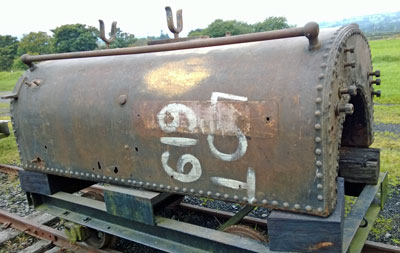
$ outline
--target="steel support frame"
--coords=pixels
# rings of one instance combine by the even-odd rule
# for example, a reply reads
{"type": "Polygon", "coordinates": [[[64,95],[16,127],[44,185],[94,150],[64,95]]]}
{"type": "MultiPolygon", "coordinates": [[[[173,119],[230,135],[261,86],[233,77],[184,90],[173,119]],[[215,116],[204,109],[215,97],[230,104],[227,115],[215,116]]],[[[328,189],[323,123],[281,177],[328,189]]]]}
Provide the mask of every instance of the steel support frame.
{"type": "MultiPolygon", "coordinates": [[[[32,193],[28,194],[31,202],[40,211],[47,212],[64,219],[129,240],[155,248],[169,252],[274,252],[269,249],[268,244],[210,229],[174,220],[161,217],[155,217],[156,222],[155,226],[144,224],[109,214],[106,210],[105,203],[62,192],[51,195],[44,195],[32,193]]],[[[378,184],[376,185],[367,185],[358,198],[351,211],[344,220],[343,252],[360,252],[373,223],[386,198],[387,173],[381,173],[378,184]],[[360,225],[365,217],[368,221],[369,225],[365,228],[360,228],[360,225]],[[376,201],[380,201],[379,205],[376,201]]]]}

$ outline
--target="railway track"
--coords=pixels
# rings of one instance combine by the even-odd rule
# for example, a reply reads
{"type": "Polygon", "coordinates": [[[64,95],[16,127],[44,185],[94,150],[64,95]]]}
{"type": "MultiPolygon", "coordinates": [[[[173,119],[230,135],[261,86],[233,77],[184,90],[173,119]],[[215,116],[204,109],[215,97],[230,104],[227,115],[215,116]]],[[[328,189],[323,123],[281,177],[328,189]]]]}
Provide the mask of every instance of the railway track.
{"type": "MultiPolygon", "coordinates": [[[[64,232],[45,225],[56,218],[56,217],[43,213],[36,212],[34,215],[24,218],[8,212],[0,210],[0,220],[3,229],[0,233],[0,245],[6,241],[14,238],[21,233],[25,233],[41,240],[20,252],[58,252],[62,249],[67,249],[73,252],[108,252],[116,253],[120,252],[112,249],[98,249],[81,242],[71,243],[68,239],[64,232]]],[[[180,203],[178,207],[188,210],[207,214],[216,217],[228,219],[232,217],[234,213],[198,206],[186,203],[180,203]]],[[[370,241],[366,241],[362,252],[369,253],[400,253],[400,247],[370,241]]],[[[18,171],[23,169],[15,166],[0,164],[0,172],[18,176],[18,171]]],[[[247,223],[256,224],[259,226],[267,226],[266,220],[247,216],[242,220],[247,223]]],[[[84,190],[84,192],[93,191],[98,193],[102,193],[102,187],[95,185],[84,190]]]]}

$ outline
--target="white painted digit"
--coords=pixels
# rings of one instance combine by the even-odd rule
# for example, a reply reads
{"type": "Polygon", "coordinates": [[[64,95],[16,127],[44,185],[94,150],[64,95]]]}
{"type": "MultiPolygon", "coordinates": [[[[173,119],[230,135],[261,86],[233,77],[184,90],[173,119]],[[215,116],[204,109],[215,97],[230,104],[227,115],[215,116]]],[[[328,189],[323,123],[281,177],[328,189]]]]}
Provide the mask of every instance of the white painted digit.
{"type": "Polygon", "coordinates": [[[214,135],[208,135],[207,139],[209,146],[210,149],[212,153],[215,157],[220,159],[224,161],[233,161],[237,160],[243,156],[246,153],[247,149],[247,141],[245,136],[239,128],[237,134],[238,141],[238,145],[236,150],[234,153],[230,154],[223,153],[218,150],[215,146],[213,142],[214,142],[214,135]]]}
{"type": "Polygon", "coordinates": [[[211,99],[210,99],[212,107],[213,106],[215,106],[218,101],[218,98],[222,98],[227,99],[239,101],[247,101],[248,99],[247,97],[239,96],[236,95],[219,92],[212,92],[211,99]]]}
{"type": "Polygon", "coordinates": [[[185,154],[181,156],[178,160],[177,165],[177,171],[173,170],[168,164],[169,157],[170,155],[168,151],[167,151],[162,154],[161,159],[162,165],[167,174],[177,180],[181,182],[188,183],[193,182],[197,180],[201,177],[202,172],[201,165],[198,159],[192,155],[188,154],[185,154]],[[187,163],[191,163],[192,167],[189,172],[190,173],[185,174],[184,169],[184,168],[187,163]]]}
{"type": "MultiPolygon", "coordinates": [[[[228,162],[237,160],[241,158],[245,154],[247,150],[247,140],[245,136],[242,131],[238,128],[236,131],[236,135],[238,139],[238,146],[235,152],[231,154],[227,154],[219,151],[214,144],[214,135],[210,134],[208,135],[207,139],[210,149],[212,153],[215,157],[224,161],[228,161],[228,162]]],[[[248,101],[248,97],[239,96],[231,94],[224,93],[218,92],[212,92],[211,99],[210,98],[212,108],[215,113],[216,111],[216,105],[219,98],[221,98],[239,101],[248,101]]]]}
{"type": "Polygon", "coordinates": [[[221,177],[211,177],[211,181],[215,184],[221,186],[227,187],[233,189],[241,190],[242,189],[246,189],[247,191],[248,201],[251,205],[252,204],[255,198],[256,178],[255,173],[253,169],[249,167],[247,173],[247,175],[246,182],[239,181],[237,180],[229,179],[221,177]]]}
{"type": "Polygon", "coordinates": [[[161,143],[168,145],[170,145],[180,147],[186,147],[195,146],[198,142],[198,140],[190,138],[178,137],[161,137],[160,139],[161,143]]]}
{"type": "Polygon", "coordinates": [[[182,104],[172,103],[164,107],[157,115],[158,123],[162,131],[169,133],[175,132],[181,123],[180,118],[180,114],[182,114],[186,117],[188,124],[186,127],[189,131],[193,132],[193,131],[197,125],[197,118],[195,112],[190,108],[182,104]]]}

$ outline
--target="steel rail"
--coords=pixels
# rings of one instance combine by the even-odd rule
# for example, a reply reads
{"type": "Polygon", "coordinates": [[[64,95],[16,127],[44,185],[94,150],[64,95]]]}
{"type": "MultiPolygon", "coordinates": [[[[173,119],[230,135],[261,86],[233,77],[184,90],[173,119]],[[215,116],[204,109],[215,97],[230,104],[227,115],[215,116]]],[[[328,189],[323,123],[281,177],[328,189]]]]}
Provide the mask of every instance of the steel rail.
{"type": "MultiPolygon", "coordinates": [[[[85,243],[79,242],[71,243],[63,232],[47,226],[34,222],[14,214],[8,212],[0,209],[0,223],[8,223],[13,228],[21,231],[34,237],[44,240],[51,241],[54,245],[59,247],[68,249],[78,253],[82,252],[101,253],[109,253],[110,251],[101,250],[90,246],[85,243]]],[[[112,252],[118,252],[113,250],[112,250],[112,252]]]]}
{"type": "Polygon", "coordinates": [[[319,48],[319,42],[318,38],[319,30],[319,25],[314,22],[309,22],[303,27],[272,31],[263,32],[232,36],[226,37],[205,39],[158,45],[113,49],[92,51],[76,52],[55,54],[35,55],[30,55],[26,54],[21,57],[22,62],[33,68],[33,62],[52,60],[56,60],[78,58],[96,57],[121,55],[138,54],[159,52],[207,47],[234,44],[270,40],[287,38],[304,36],[308,38],[309,42],[309,49],[312,50],[319,48]]]}

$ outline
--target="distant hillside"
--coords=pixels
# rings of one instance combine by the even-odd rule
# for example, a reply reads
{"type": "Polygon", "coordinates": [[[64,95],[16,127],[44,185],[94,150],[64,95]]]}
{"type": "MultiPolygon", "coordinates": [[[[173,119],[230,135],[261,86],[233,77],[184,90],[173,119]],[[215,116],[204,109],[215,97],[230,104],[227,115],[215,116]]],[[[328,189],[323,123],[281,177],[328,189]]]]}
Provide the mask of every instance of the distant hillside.
{"type": "Polygon", "coordinates": [[[354,17],[340,21],[330,22],[324,22],[320,23],[320,27],[323,28],[333,27],[340,26],[352,23],[357,23],[362,31],[368,36],[376,36],[385,35],[400,34],[400,12],[396,12],[394,13],[389,13],[369,15],[364,16],[354,17]]]}

